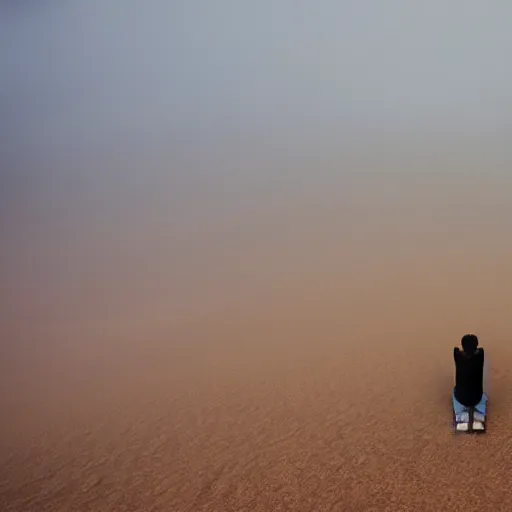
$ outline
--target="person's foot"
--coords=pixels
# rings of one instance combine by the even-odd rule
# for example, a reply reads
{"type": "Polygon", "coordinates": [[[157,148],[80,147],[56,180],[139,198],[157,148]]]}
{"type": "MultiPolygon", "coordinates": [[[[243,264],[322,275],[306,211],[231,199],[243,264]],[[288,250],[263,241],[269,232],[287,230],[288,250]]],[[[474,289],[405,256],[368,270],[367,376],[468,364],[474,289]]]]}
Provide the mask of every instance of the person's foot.
{"type": "Polygon", "coordinates": [[[473,430],[476,431],[483,431],[485,428],[483,422],[479,421],[474,421],[473,424],[473,430]]]}
{"type": "Polygon", "coordinates": [[[456,428],[457,432],[458,431],[464,432],[468,430],[468,423],[457,423],[456,428]]]}

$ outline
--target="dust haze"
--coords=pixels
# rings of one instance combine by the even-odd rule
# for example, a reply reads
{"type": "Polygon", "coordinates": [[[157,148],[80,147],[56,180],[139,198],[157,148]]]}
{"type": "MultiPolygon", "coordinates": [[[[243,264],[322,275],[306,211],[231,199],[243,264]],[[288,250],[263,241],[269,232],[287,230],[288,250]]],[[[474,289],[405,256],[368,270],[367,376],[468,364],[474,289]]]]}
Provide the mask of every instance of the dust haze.
{"type": "Polygon", "coordinates": [[[511,168],[512,77],[508,64],[512,41],[507,22],[512,10],[506,3],[430,2],[422,7],[395,0],[372,6],[354,2],[237,2],[133,1],[4,2],[0,7],[0,307],[0,508],[5,511],[462,510],[477,504],[481,510],[508,510],[512,503],[509,483],[512,349],[510,344],[512,179],[511,168]],[[452,350],[465,332],[476,332],[487,353],[485,385],[490,397],[487,436],[454,438],[451,429],[452,350]]]}

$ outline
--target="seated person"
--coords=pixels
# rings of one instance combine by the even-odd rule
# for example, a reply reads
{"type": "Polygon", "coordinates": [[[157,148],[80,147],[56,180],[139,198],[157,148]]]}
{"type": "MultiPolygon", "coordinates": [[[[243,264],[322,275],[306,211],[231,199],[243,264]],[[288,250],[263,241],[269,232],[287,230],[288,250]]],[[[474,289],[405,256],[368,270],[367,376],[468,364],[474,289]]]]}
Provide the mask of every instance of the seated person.
{"type": "Polygon", "coordinates": [[[456,383],[454,391],[454,398],[461,404],[466,407],[474,407],[482,401],[485,397],[483,391],[484,350],[478,347],[478,339],[476,335],[472,334],[468,334],[463,336],[461,341],[462,351],[457,347],[454,348],[454,357],[456,369],[456,383]]]}

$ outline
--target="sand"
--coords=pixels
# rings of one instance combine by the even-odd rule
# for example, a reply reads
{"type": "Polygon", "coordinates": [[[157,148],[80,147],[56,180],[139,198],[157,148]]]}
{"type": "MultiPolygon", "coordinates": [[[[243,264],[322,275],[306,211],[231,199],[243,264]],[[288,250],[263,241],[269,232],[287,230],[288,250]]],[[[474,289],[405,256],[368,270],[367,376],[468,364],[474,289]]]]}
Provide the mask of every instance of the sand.
{"type": "Polygon", "coordinates": [[[1,384],[0,509],[4,512],[141,511],[427,511],[508,510],[512,509],[512,393],[512,349],[509,324],[512,244],[506,227],[512,215],[502,180],[483,177],[462,187],[459,180],[434,177],[417,182],[361,180],[343,200],[326,186],[287,203],[268,200],[265,208],[244,209],[239,216],[187,218],[188,228],[181,231],[169,223],[130,227],[115,239],[97,222],[85,241],[70,228],[43,232],[61,217],[54,213],[33,228],[12,212],[11,231],[21,233],[10,249],[2,340],[1,384]],[[476,332],[487,352],[486,385],[490,398],[487,434],[478,436],[453,436],[450,395],[453,384],[452,350],[465,332],[476,332]]]}

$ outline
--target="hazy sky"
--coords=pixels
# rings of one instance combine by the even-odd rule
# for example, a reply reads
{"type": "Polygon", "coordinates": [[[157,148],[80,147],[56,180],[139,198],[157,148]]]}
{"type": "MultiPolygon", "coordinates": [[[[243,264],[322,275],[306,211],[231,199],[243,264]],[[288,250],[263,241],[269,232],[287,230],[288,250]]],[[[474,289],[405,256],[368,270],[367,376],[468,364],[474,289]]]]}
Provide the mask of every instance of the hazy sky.
{"type": "MultiPolygon", "coordinates": [[[[345,315],[359,330],[358,315],[372,311],[401,323],[409,310],[414,320],[437,311],[454,333],[507,324],[510,266],[512,79],[510,64],[512,3],[503,1],[413,1],[185,0],[0,0],[0,306],[6,322],[0,323],[0,360],[10,370],[36,346],[103,343],[114,332],[122,339],[149,340],[156,329],[163,333],[183,321],[200,326],[214,312],[220,323],[242,313],[251,316],[254,301],[279,323],[281,307],[300,317],[300,302],[345,315]]],[[[219,333],[204,327],[205,339],[219,341],[219,333]]]]}
{"type": "Polygon", "coordinates": [[[504,132],[512,119],[512,75],[509,64],[512,42],[510,27],[512,8],[509,2],[437,1],[419,3],[391,0],[384,2],[330,1],[241,1],[111,0],[68,1],[49,0],[38,2],[2,2],[0,9],[0,98],[2,110],[2,141],[11,157],[51,158],[70,154],[160,147],[194,153],[199,148],[211,151],[256,134],[269,145],[302,141],[337,144],[349,133],[403,134],[413,130],[457,133],[504,132]]]}
{"type": "MultiPolygon", "coordinates": [[[[8,1],[0,3],[0,241],[3,247],[3,290],[11,290],[10,307],[29,309],[29,299],[59,318],[75,296],[77,312],[96,303],[110,293],[116,305],[129,297],[146,304],[157,292],[180,301],[175,289],[190,290],[189,279],[194,279],[200,296],[213,271],[212,254],[216,254],[220,287],[225,287],[225,276],[245,258],[247,269],[260,268],[264,253],[272,266],[279,250],[284,269],[291,253],[296,258],[323,241],[331,246],[317,255],[335,260],[346,251],[349,236],[368,225],[376,244],[399,221],[415,232],[414,215],[428,220],[436,207],[445,220],[431,228],[441,230],[450,214],[455,234],[468,222],[466,193],[474,204],[505,209],[508,200],[507,187],[487,177],[492,170],[500,169],[502,181],[509,176],[512,109],[510,2],[437,1],[423,2],[276,1],[68,0],[8,1]],[[429,184],[427,200],[421,187],[405,189],[399,179],[353,188],[346,177],[366,168],[385,177],[397,167],[422,176],[439,173],[429,184]],[[394,212],[385,228],[377,202],[394,212]],[[464,179],[443,176],[454,169],[465,174],[464,179]],[[468,183],[468,173],[478,174],[478,182],[468,183]],[[373,207],[373,225],[368,223],[369,207],[373,207]],[[78,306],[88,292],[89,306],[78,306]]],[[[493,210],[494,226],[502,226],[510,216],[493,210]]]]}

